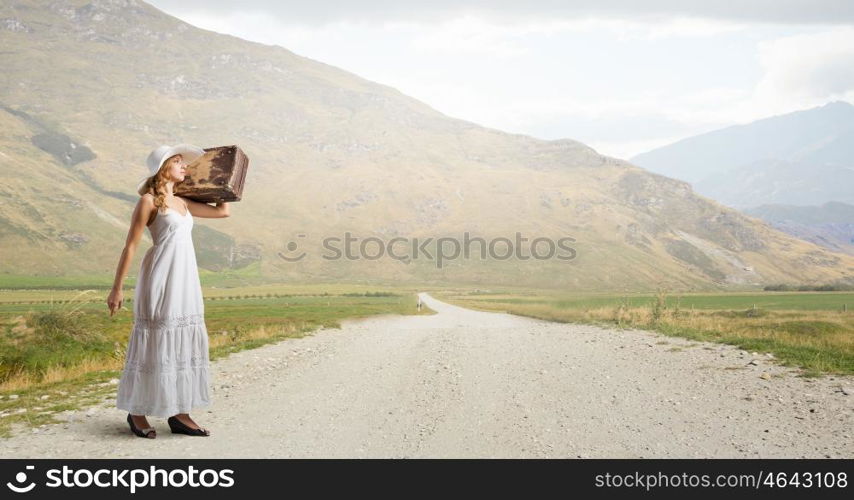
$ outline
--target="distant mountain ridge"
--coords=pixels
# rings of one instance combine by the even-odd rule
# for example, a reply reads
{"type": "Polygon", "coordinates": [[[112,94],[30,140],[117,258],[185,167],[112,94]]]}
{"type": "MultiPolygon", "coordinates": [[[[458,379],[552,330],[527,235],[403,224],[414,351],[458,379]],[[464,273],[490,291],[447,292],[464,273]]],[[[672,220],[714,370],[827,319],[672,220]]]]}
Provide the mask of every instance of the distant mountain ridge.
{"type": "Polygon", "coordinates": [[[758,120],[748,124],[732,126],[688,138],[632,157],[631,162],[649,170],[683,180],[696,185],[713,175],[733,171],[763,160],[776,159],[811,165],[824,165],[851,166],[854,158],[854,105],[844,101],[835,101],[819,107],[758,120]]]}
{"type": "Polygon", "coordinates": [[[854,254],[854,205],[837,202],[829,202],[819,206],[769,205],[764,205],[746,210],[747,214],[758,217],[770,223],[775,227],[790,234],[833,250],[850,254],[854,254]]]}
{"type": "Polygon", "coordinates": [[[780,159],[763,159],[723,172],[710,175],[694,186],[697,191],[726,205],[741,209],[766,204],[819,205],[830,202],[854,203],[854,164],[813,163],[780,159]]]}

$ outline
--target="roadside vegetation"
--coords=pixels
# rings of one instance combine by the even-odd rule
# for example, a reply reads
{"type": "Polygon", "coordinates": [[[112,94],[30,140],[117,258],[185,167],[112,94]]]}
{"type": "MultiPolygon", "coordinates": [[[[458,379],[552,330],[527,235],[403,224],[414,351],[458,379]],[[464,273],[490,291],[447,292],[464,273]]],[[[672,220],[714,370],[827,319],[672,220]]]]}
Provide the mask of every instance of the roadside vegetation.
{"type": "MultiPolygon", "coordinates": [[[[133,326],[133,291],[125,290],[125,301],[121,310],[111,317],[106,306],[107,289],[81,291],[17,290],[0,292],[0,436],[7,435],[15,421],[35,426],[56,421],[52,415],[115,397],[116,386],[123,367],[128,339],[133,326]]],[[[293,286],[288,291],[246,288],[236,291],[224,288],[205,292],[205,321],[209,335],[210,357],[212,361],[234,352],[311,334],[320,327],[339,327],[340,320],[382,314],[434,314],[429,308],[416,311],[416,294],[408,289],[368,290],[357,286],[303,287],[293,286]]]]}
{"type": "Polygon", "coordinates": [[[854,313],[850,310],[854,302],[854,293],[827,292],[785,293],[779,292],[694,294],[668,295],[664,290],[654,294],[617,295],[607,294],[572,296],[548,292],[542,293],[482,292],[438,292],[436,297],[461,306],[482,310],[499,311],[554,321],[597,324],[601,325],[652,330],[669,335],[704,341],[722,342],[755,352],[770,353],[784,365],[802,367],[805,376],[817,376],[825,374],[854,374],[854,313]]]}

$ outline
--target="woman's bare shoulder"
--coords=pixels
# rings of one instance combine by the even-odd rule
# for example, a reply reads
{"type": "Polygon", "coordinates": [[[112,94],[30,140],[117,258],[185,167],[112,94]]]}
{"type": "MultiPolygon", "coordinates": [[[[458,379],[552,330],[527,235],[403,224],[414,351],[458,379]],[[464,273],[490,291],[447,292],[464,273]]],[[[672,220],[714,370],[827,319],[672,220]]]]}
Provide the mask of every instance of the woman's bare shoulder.
{"type": "Polygon", "coordinates": [[[144,207],[154,207],[154,197],[153,195],[149,193],[144,193],[146,194],[141,195],[138,204],[144,207]]]}

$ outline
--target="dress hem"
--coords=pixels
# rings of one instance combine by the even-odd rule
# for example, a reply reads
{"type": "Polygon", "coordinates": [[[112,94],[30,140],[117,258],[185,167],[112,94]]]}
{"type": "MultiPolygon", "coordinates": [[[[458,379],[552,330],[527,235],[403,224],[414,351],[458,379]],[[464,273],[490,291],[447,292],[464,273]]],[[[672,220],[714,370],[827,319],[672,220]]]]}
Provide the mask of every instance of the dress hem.
{"type": "Polygon", "coordinates": [[[180,413],[190,413],[193,409],[206,408],[212,405],[211,401],[200,402],[184,408],[178,407],[174,407],[163,409],[155,409],[153,410],[141,407],[131,405],[119,404],[115,405],[117,409],[126,411],[133,415],[141,415],[157,417],[170,417],[180,413]]]}

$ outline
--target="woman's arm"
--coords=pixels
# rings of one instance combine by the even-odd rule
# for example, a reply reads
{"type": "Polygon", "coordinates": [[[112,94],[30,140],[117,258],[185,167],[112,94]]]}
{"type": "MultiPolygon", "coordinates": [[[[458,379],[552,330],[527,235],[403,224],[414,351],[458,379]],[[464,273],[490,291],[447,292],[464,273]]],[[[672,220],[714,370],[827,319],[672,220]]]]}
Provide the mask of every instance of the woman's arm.
{"type": "Polygon", "coordinates": [[[229,217],[230,215],[228,202],[219,202],[214,206],[181,197],[186,203],[191,215],[203,218],[222,218],[229,217]]]}
{"type": "Polygon", "coordinates": [[[112,317],[116,309],[121,309],[122,295],[122,285],[147,223],[152,213],[156,209],[153,202],[153,198],[149,193],[140,198],[136,206],[132,215],[130,227],[127,235],[126,242],[119,261],[112,289],[108,299],[108,305],[112,317]]]}

